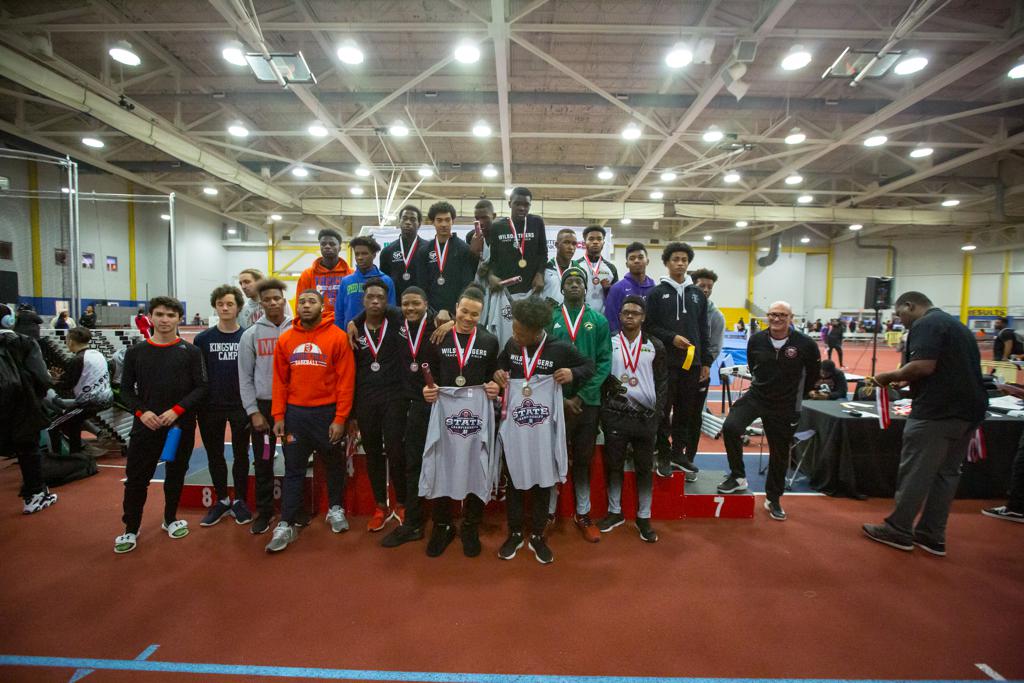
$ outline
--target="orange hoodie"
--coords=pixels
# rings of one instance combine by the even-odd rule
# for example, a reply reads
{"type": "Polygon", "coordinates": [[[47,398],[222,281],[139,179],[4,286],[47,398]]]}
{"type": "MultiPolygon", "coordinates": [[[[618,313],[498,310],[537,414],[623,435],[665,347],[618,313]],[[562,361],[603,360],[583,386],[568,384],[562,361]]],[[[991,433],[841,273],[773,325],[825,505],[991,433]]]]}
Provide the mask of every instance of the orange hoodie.
{"type": "Polygon", "coordinates": [[[344,259],[339,258],[339,262],[333,268],[329,269],[322,265],[322,258],[317,258],[311,266],[302,272],[299,278],[296,290],[296,300],[294,304],[294,310],[298,311],[297,304],[297,295],[308,289],[315,289],[323,295],[324,301],[324,313],[333,312],[341,287],[341,279],[353,272],[344,259]]]}
{"type": "Polygon", "coordinates": [[[344,423],[351,410],[354,390],[355,364],[347,335],[335,325],[333,314],[324,315],[319,325],[311,330],[306,330],[297,316],[292,327],[282,333],[278,339],[274,353],[272,400],[272,414],[275,420],[284,420],[287,404],[309,407],[336,405],[334,423],[344,423]]]}

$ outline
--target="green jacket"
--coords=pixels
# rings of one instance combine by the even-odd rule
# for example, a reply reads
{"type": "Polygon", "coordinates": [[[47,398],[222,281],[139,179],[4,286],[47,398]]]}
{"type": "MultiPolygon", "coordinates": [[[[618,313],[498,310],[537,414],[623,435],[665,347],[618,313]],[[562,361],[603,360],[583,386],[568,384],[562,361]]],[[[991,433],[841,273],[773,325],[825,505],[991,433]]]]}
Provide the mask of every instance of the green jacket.
{"type": "MultiPolygon", "coordinates": [[[[612,351],[609,327],[606,318],[584,305],[585,309],[574,344],[579,352],[595,362],[595,373],[577,392],[568,386],[563,387],[565,398],[570,398],[578,393],[584,404],[590,406],[599,406],[601,402],[601,388],[611,369],[612,359],[611,355],[612,351]]],[[[562,312],[562,306],[554,308],[551,322],[546,330],[553,339],[563,339],[572,343],[562,312]]],[[[579,308],[568,310],[571,323],[579,313],[579,308]]]]}

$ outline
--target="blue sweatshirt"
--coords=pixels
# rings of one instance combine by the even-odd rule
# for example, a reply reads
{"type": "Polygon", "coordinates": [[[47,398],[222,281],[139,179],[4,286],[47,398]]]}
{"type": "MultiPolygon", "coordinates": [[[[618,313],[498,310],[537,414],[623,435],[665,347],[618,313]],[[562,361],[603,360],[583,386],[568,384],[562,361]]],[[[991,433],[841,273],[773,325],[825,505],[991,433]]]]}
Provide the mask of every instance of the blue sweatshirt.
{"type": "Polygon", "coordinates": [[[363,289],[366,281],[373,278],[378,278],[384,281],[388,288],[388,305],[396,306],[395,286],[392,279],[374,265],[371,270],[364,273],[357,269],[351,274],[342,279],[335,310],[335,322],[342,330],[346,329],[348,323],[363,311],[363,289]]]}
{"type": "Polygon", "coordinates": [[[242,403],[239,389],[238,370],[238,348],[244,330],[240,328],[233,333],[224,333],[215,326],[198,334],[194,340],[194,345],[200,350],[208,381],[208,391],[203,407],[210,409],[227,410],[242,410],[242,403]]]}
{"type": "Polygon", "coordinates": [[[636,281],[631,273],[627,272],[623,278],[611,286],[606,296],[604,313],[609,325],[611,335],[617,334],[620,329],[619,316],[624,298],[630,295],[638,295],[646,300],[647,296],[656,284],[650,277],[645,277],[644,282],[640,283],[636,281]]]}

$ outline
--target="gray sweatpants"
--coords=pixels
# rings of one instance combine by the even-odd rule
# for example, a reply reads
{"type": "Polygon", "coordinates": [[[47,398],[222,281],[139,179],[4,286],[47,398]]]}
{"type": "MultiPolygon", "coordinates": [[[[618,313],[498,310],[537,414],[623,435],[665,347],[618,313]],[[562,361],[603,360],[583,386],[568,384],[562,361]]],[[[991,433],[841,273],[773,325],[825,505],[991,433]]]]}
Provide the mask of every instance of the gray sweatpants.
{"type": "Polygon", "coordinates": [[[966,456],[975,425],[960,419],[935,420],[908,419],[904,431],[894,511],[884,522],[908,542],[912,542],[914,535],[933,542],[944,543],[948,514],[958,486],[961,465],[966,456]],[[914,524],[920,512],[920,519],[914,524]]]}

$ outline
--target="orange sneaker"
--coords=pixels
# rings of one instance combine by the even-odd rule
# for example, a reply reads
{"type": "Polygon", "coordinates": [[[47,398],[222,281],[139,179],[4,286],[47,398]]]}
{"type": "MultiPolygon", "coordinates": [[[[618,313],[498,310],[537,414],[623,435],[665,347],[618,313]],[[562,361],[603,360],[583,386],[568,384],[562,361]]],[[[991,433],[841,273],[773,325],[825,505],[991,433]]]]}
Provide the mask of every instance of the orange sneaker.
{"type": "Polygon", "coordinates": [[[378,532],[384,528],[388,516],[388,512],[385,508],[377,507],[373,515],[367,523],[367,530],[370,532],[378,532]]]}
{"type": "Polygon", "coordinates": [[[406,511],[404,505],[396,505],[391,514],[391,516],[398,520],[399,524],[404,524],[406,511]]]}
{"type": "Polygon", "coordinates": [[[600,541],[600,531],[592,522],[588,514],[574,515],[574,520],[576,525],[580,530],[585,540],[592,543],[596,543],[600,541]]]}

